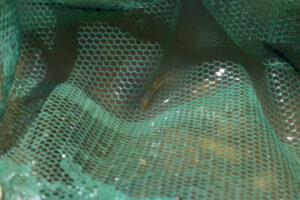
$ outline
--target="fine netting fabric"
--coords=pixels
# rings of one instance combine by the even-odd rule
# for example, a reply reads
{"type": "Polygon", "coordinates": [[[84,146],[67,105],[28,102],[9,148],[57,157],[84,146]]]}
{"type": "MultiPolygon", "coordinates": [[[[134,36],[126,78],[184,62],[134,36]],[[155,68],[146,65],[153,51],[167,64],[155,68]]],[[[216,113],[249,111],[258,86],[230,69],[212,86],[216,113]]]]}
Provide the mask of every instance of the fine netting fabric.
{"type": "Polygon", "coordinates": [[[142,199],[161,200],[300,200],[300,2],[296,0],[281,1],[277,0],[136,0],[0,0],[0,200],[74,199],[79,200],[99,199],[132,200],[142,199]]]}

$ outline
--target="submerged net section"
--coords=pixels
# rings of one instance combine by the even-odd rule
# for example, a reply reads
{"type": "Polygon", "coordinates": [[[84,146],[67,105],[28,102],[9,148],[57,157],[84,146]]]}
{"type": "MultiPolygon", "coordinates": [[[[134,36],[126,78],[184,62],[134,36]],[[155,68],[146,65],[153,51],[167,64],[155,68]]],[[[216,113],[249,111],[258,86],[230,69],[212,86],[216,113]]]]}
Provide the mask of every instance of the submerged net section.
{"type": "MultiPolygon", "coordinates": [[[[300,39],[299,35],[300,25],[299,16],[300,1],[260,1],[262,2],[254,1],[208,1],[204,0],[203,2],[226,32],[233,40],[239,46],[252,57],[259,61],[263,66],[260,76],[253,68],[250,73],[258,81],[253,81],[256,86],[257,93],[260,97],[264,111],[276,135],[283,146],[287,147],[286,150],[291,157],[292,162],[296,162],[299,167],[300,152],[299,145],[300,133],[299,129],[300,125],[300,89],[299,85],[300,63],[300,59],[299,55],[300,49],[300,39]]],[[[297,170],[299,174],[299,168],[297,170]]]]}
{"type": "Polygon", "coordinates": [[[13,82],[14,76],[14,72],[18,61],[20,41],[21,39],[20,29],[21,29],[18,15],[16,7],[14,2],[4,0],[0,2],[0,44],[0,119],[1,119],[5,105],[9,90],[13,82]]]}
{"type": "Polygon", "coordinates": [[[299,1],[271,1],[179,0],[75,0],[15,0],[0,2],[0,99],[1,103],[0,144],[0,199],[120,199],[124,200],[143,199],[205,199],[209,200],[228,199],[275,199],[294,200],[300,198],[300,152],[299,145],[300,116],[299,33],[299,1]]]}

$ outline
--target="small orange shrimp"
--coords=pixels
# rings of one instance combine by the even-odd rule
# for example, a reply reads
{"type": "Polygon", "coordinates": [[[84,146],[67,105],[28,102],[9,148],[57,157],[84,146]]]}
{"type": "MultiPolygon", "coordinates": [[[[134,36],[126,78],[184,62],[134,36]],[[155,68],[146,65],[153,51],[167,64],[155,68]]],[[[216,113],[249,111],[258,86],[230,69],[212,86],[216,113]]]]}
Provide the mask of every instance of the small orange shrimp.
{"type": "Polygon", "coordinates": [[[125,178],[125,180],[129,180],[133,179],[138,176],[145,170],[146,164],[146,160],[144,158],[140,158],[139,160],[141,165],[142,165],[138,171],[139,172],[137,172],[129,177],[125,178]]]}
{"type": "Polygon", "coordinates": [[[161,86],[168,81],[175,80],[175,78],[171,77],[172,78],[167,78],[160,82],[160,80],[161,79],[157,78],[156,79],[152,85],[152,87],[147,90],[141,99],[141,103],[144,108],[148,107],[151,101],[156,90],[161,86]]]}

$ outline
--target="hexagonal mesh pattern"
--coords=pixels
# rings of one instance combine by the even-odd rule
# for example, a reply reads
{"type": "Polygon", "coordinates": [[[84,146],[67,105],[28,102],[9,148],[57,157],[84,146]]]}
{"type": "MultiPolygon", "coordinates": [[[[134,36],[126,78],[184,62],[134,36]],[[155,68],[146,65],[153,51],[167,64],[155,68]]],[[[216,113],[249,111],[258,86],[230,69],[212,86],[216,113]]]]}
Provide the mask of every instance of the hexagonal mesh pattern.
{"type": "Polygon", "coordinates": [[[299,102],[300,94],[299,58],[299,42],[294,31],[299,27],[298,15],[293,12],[299,8],[299,3],[295,1],[280,2],[276,0],[271,5],[265,1],[239,1],[157,0],[85,0],[14,0],[0,5],[0,32],[1,40],[10,47],[10,54],[0,57],[0,70],[9,69],[9,76],[2,76],[0,84],[3,105],[0,127],[0,199],[76,199],[120,199],[124,200],[143,199],[205,199],[209,200],[272,199],[296,200],[300,198],[299,102]],[[10,64],[3,65],[5,58],[10,64]],[[22,42],[18,41],[22,32],[22,42]]]}
{"type": "Polygon", "coordinates": [[[20,43],[20,28],[19,19],[16,7],[14,3],[9,1],[4,0],[0,2],[0,8],[1,6],[0,13],[0,42],[1,40],[0,47],[0,119],[3,115],[3,112],[8,94],[8,93],[13,82],[14,73],[18,58],[19,47],[20,43]]]}

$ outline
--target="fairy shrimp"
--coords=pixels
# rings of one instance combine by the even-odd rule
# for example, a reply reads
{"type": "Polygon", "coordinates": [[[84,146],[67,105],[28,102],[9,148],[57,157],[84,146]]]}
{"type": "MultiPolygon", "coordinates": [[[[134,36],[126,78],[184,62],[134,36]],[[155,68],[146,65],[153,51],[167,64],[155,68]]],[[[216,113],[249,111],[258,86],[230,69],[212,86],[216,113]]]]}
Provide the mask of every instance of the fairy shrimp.
{"type": "Polygon", "coordinates": [[[147,90],[146,91],[142,97],[141,99],[141,103],[144,109],[145,108],[149,106],[154,94],[157,90],[159,88],[165,83],[168,81],[171,81],[176,79],[172,77],[171,78],[167,78],[162,81],[161,82],[159,78],[156,78],[156,79],[152,85],[152,87],[147,90]]]}

